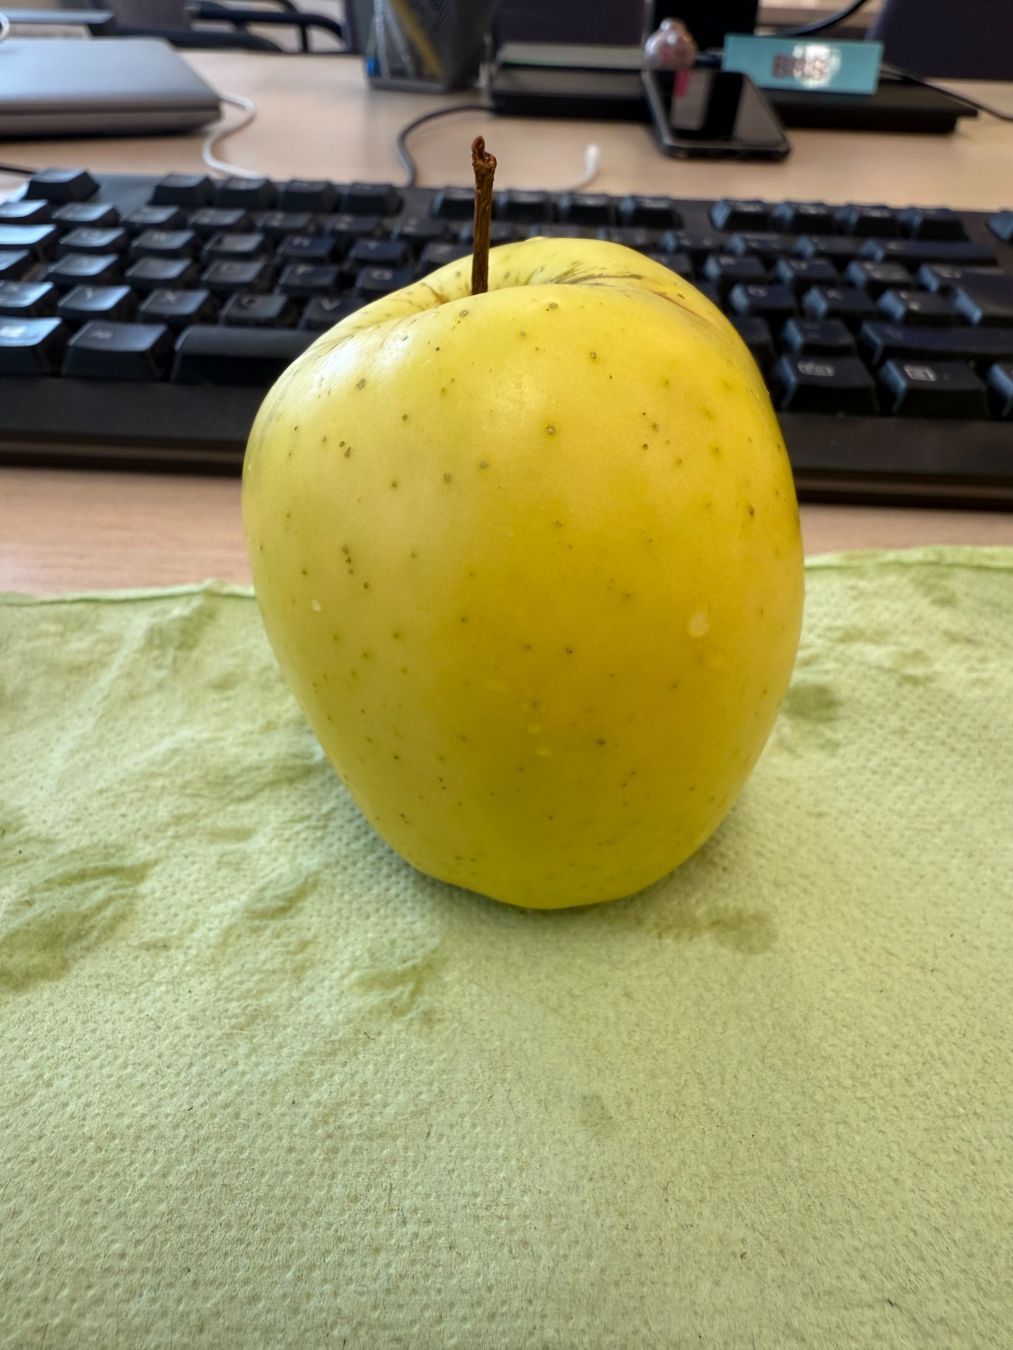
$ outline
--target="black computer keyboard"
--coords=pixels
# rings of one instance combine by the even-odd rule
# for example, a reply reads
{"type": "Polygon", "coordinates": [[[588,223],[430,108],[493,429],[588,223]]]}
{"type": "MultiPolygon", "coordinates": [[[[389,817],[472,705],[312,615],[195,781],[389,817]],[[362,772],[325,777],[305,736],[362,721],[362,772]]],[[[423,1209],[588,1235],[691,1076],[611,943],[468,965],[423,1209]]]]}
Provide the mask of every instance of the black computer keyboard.
{"type": "MultiPolygon", "coordinates": [[[[0,459],[10,464],[70,464],[238,472],[249,428],[263,393],[278,373],[323,331],[356,308],[470,251],[471,191],[303,181],[279,182],[176,174],[163,178],[50,170],[36,176],[0,208],[0,459]]],[[[1013,506],[1013,213],[792,202],[706,201],[504,190],[495,196],[494,244],[535,234],[596,235],[627,243],[689,277],[731,316],[763,371],[782,422],[800,494],[811,499],[1013,506]]]]}

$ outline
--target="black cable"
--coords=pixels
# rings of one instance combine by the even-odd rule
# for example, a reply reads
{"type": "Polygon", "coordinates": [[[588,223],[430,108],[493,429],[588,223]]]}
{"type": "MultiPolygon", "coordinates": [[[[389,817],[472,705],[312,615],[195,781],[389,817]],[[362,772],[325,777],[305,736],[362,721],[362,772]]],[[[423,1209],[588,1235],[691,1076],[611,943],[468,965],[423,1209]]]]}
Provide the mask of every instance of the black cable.
{"type": "Polygon", "coordinates": [[[851,4],[831,15],[803,26],[777,30],[770,35],[783,38],[806,36],[822,32],[842,22],[867,4],[869,0],[854,0],[851,4]]]}
{"type": "Polygon", "coordinates": [[[19,176],[30,177],[40,171],[26,166],[11,165],[0,162],[0,172],[19,176]]]}
{"type": "Polygon", "coordinates": [[[413,187],[417,184],[418,170],[417,165],[407,145],[407,139],[416,129],[429,121],[459,112],[480,112],[487,113],[491,111],[488,105],[472,103],[470,104],[458,104],[431,111],[416,118],[404,126],[397,135],[396,144],[397,155],[406,172],[405,186],[413,187]]]}
{"type": "Polygon", "coordinates": [[[342,24],[328,16],[287,9],[280,13],[248,7],[235,7],[220,0],[198,0],[193,9],[194,18],[204,21],[231,23],[234,27],[244,30],[248,24],[268,26],[295,26],[300,32],[304,52],[309,52],[309,30],[319,28],[331,34],[347,48],[347,34],[342,24]]]}
{"type": "Polygon", "coordinates": [[[956,92],[938,83],[928,80],[899,68],[884,63],[881,68],[881,73],[905,83],[914,84],[944,95],[964,105],[1004,121],[1013,121],[1013,113],[1005,112],[961,93],[956,92]]]}

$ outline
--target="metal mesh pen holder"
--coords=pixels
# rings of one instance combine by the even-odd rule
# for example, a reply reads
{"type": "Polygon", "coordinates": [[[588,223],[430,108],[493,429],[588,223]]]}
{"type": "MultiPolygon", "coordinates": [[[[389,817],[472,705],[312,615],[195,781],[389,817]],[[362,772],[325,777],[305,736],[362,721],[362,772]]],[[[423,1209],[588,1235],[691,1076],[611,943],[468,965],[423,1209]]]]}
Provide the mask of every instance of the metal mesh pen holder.
{"type": "Polygon", "coordinates": [[[424,90],[452,90],[473,84],[477,77],[485,39],[494,0],[374,0],[366,50],[366,70],[370,83],[378,87],[424,90]]]}

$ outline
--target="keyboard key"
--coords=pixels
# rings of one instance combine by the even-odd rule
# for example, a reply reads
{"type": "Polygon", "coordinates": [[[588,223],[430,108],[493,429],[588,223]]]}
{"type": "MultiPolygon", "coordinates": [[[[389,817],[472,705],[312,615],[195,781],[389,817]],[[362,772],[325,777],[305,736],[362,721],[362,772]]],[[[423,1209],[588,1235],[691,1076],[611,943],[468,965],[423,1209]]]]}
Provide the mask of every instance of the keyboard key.
{"type": "Polygon", "coordinates": [[[414,271],[411,267],[391,268],[374,266],[361,269],[356,277],[355,288],[358,293],[370,299],[377,298],[403,288],[414,281],[414,271]]]}
{"type": "Polygon", "coordinates": [[[731,235],[725,246],[725,251],[742,256],[756,256],[766,265],[773,265],[778,259],[790,256],[794,248],[794,240],[778,234],[766,233],[741,232],[731,235]]]}
{"type": "Polygon", "coordinates": [[[189,213],[186,219],[186,226],[199,236],[207,238],[228,232],[244,232],[251,227],[252,221],[249,213],[240,208],[203,207],[189,213]]]}
{"type": "Polygon", "coordinates": [[[953,300],[941,293],[907,289],[886,291],[878,299],[878,309],[889,322],[901,324],[916,324],[939,327],[953,326],[960,322],[953,300]]]}
{"type": "Polygon", "coordinates": [[[128,267],[124,275],[124,281],[133,288],[142,291],[148,291],[158,288],[188,288],[197,278],[197,267],[190,258],[179,258],[146,256],[138,259],[128,267]]]}
{"type": "Polygon", "coordinates": [[[890,324],[883,322],[866,322],[859,331],[859,349],[871,365],[878,366],[891,358],[922,359],[929,361],[962,361],[984,367],[995,363],[1013,360],[1013,330],[1002,328],[938,328],[890,324]]]}
{"type": "Polygon", "coordinates": [[[818,202],[800,202],[788,201],[775,206],[772,213],[773,223],[783,232],[793,234],[831,234],[835,227],[834,209],[826,203],[818,202]]]}
{"type": "Polygon", "coordinates": [[[665,232],[659,242],[661,251],[674,253],[680,252],[689,254],[696,268],[702,267],[710,255],[725,251],[725,237],[715,234],[673,230],[665,232]]]}
{"type": "Polygon", "coordinates": [[[206,174],[198,174],[173,173],[163,177],[155,186],[152,196],[152,204],[156,206],[168,205],[194,208],[211,204],[215,194],[215,185],[206,174]]]}
{"type": "Polygon", "coordinates": [[[796,301],[792,290],[785,284],[744,285],[740,283],[734,286],[729,295],[729,308],[735,315],[754,316],[765,319],[768,323],[777,326],[796,313],[796,301]]]}
{"type": "Polygon", "coordinates": [[[254,178],[228,177],[215,184],[213,198],[215,205],[220,208],[236,208],[248,211],[269,209],[275,205],[278,196],[275,184],[266,178],[254,178]]]}
{"type": "Polygon", "coordinates": [[[607,225],[612,223],[616,214],[616,206],[615,199],[604,193],[575,192],[562,194],[558,203],[558,211],[559,219],[564,222],[586,225],[607,225]]]}
{"type": "Polygon", "coordinates": [[[35,264],[35,260],[27,250],[13,250],[5,249],[0,251],[0,281],[14,281],[23,278],[32,268],[35,264]]]}
{"type": "Polygon", "coordinates": [[[338,191],[335,185],[324,180],[304,180],[296,179],[282,185],[279,194],[279,206],[283,212],[329,213],[334,210],[338,200],[338,191]]]}
{"type": "Polygon", "coordinates": [[[544,238],[569,239],[580,238],[585,239],[599,237],[599,230],[592,226],[540,222],[526,225],[520,227],[521,238],[544,238]]]}
{"type": "Polygon", "coordinates": [[[348,296],[342,297],[316,296],[307,303],[299,324],[300,328],[314,332],[326,331],[362,307],[365,302],[361,297],[348,296]]]}
{"type": "Polygon", "coordinates": [[[647,256],[681,276],[688,279],[692,279],[694,272],[692,260],[686,253],[674,253],[650,252],[647,256]]]}
{"type": "Polygon", "coordinates": [[[138,316],[142,321],[164,324],[175,332],[193,324],[204,323],[213,319],[217,312],[217,304],[209,291],[202,288],[176,289],[171,288],[156,288],[149,292],[140,307],[138,316]]]}
{"type": "Polygon", "coordinates": [[[111,323],[96,321],[84,325],[69,342],[64,360],[63,373],[71,377],[137,381],[157,380],[165,374],[172,351],[172,338],[166,326],[153,324],[111,323]]]}
{"type": "Polygon", "coordinates": [[[437,242],[426,244],[420,256],[419,271],[422,276],[451,263],[470,256],[471,251],[468,246],[455,243],[441,243],[437,242]]]}
{"type": "Polygon", "coordinates": [[[1013,210],[1002,210],[989,216],[987,223],[990,230],[1001,242],[1008,244],[1013,243],[1013,210]]]}
{"type": "Polygon", "coordinates": [[[837,227],[840,232],[852,236],[886,238],[898,236],[901,231],[900,221],[894,209],[884,205],[847,205],[836,209],[835,216],[837,227]]]}
{"type": "MultiPolygon", "coordinates": [[[[490,227],[490,245],[495,246],[516,241],[527,236],[525,228],[505,221],[492,221],[490,227]]],[[[455,236],[459,242],[467,245],[471,250],[473,235],[473,222],[467,222],[460,226],[455,236]]],[[[530,227],[537,230],[539,227],[530,227]]]]}
{"type": "Polygon", "coordinates": [[[946,292],[957,288],[965,278],[976,278],[982,276],[1002,276],[1001,272],[997,269],[966,267],[954,264],[940,264],[924,264],[919,267],[916,276],[917,283],[923,289],[946,292]]]}
{"type": "MultiPolygon", "coordinates": [[[[251,223],[270,240],[275,243],[289,235],[310,235],[318,233],[313,215],[306,211],[295,211],[275,210],[275,211],[255,213],[251,223]]],[[[229,226],[229,230],[240,230],[247,226],[229,226]]]]}
{"type": "Polygon", "coordinates": [[[910,287],[912,283],[911,273],[899,263],[879,263],[860,260],[855,260],[849,263],[844,273],[845,282],[862,290],[876,299],[886,290],[898,288],[910,287]]]}
{"type": "Polygon", "coordinates": [[[67,335],[64,324],[58,318],[12,318],[0,316],[0,374],[29,376],[48,375],[59,368],[67,335]]]}
{"type": "Polygon", "coordinates": [[[183,258],[192,256],[199,247],[198,237],[194,231],[189,229],[164,230],[158,229],[147,229],[136,235],[130,246],[130,253],[132,257],[148,256],[170,258],[183,258]]]}
{"type": "Polygon", "coordinates": [[[965,277],[953,293],[954,306],[961,318],[976,326],[1013,327],[1013,275],[965,277]]]}
{"type": "Polygon", "coordinates": [[[777,281],[788,286],[797,297],[815,286],[837,286],[840,282],[840,274],[828,259],[820,258],[803,259],[793,257],[780,259],[775,263],[774,274],[777,281]]]}
{"type": "Polygon", "coordinates": [[[54,314],[58,293],[55,286],[47,281],[0,281],[0,315],[19,318],[46,316],[54,314]]]}
{"type": "Polygon", "coordinates": [[[126,230],[119,227],[75,227],[61,237],[58,247],[59,254],[74,253],[109,254],[121,252],[127,246],[128,238],[126,230]]]}
{"type": "Polygon", "coordinates": [[[322,233],[342,241],[349,241],[359,238],[380,234],[382,223],[377,216],[357,216],[346,213],[340,213],[333,215],[316,217],[316,232],[322,233]]]}
{"type": "Polygon", "coordinates": [[[72,202],[60,206],[52,212],[52,221],[63,227],[87,227],[100,228],[116,226],[120,223],[120,213],[114,205],[104,202],[72,202]]]}
{"type": "Polygon", "coordinates": [[[971,241],[885,239],[868,241],[862,247],[860,256],[881,262],[897,262],[915,268],[926,262],[949,262],[966,265],[995,265],[996,259],[990,249],[971,241]]]}
{"type": "Polygon", "coordinates": [[[715,229],[723,231],[761,231],[768,230],[772,224],[769,204],[758,200],[743,200],[723,199],[713,203],[709,213],[710,220],[715,229]]]}
{"type": "Polygon", "coordinates": [[[134,209],[125,217],[123,222],[128,228],[137,233],[150,229],[169,230],[185,227],[187,215],[179,206],[167,205],[148,205],[134,209]]]}
{"type": "Polygon", "coordinates": [[[875,385],[872,376],[860,360],[853,356],[782,356],[774,369],[773,382],[780,408],[798,412],[843,413],[858,415],[877,412],[875,385]]]}
{"type": "Polygon", "coordinates": [[[204,246],[202,256],[207,259],[222,258],[245,260],[263,258],[269,251],[265,235],[259,232],[244,232],[240,233],[221,233],[211,238],[204,246]]]}
{"type": "Polygon", "coordinates": [[[396,240],[370,239],[357,240],[350,251],[349,258],[350,263],[388,267],[403,267],[410,259],[409,250],[404,242],[396,240]]]}
{"type": "MultiPolygon", "coordinates": [[[[472,219],[474,212],[474,194],[471,188],[446,187],[437,191],[432,199],[431,212],[435,217],[446,220],[459,220],[472,219]]],[[[494,210],[494,217],[502,215],[498,205],[494,210]]]]}
{"type": "Polygon", "coordinates": [[[854,355],[856,350],[854,336],[841,321],[836,319],[822,320],[790,318],[781,331],[781,341],[790,353],[798,355],[854,355]]]}
{"type": "Polygon", "coordinates": [[[77,324],[95,320],[119,321],[131,319],[136,306],[135,294],[126,286],[105,286],[81,285],[76,287],[60,300],[57,306],[56,314],[70,323],[77,324]]]}
{"type": "MultiPolygon", "coordinates": [[[[414,244],[423,246],[430,241],[438,241],[448,239],[449,229],[447,224],[434,218],[422,216],[409,216],[401,219],[395,227],[394,237],[407,240],[414,244]]],[[[493,228],[504,223],[493,221],[493,228]]]]}
{"type": "Polygon", "coordinates": [[[98,184],[91,174],[83,170],[51,168],[34,174],[27,184],[25,195],[30,198],[42,199],[51,202],[60,202],[83,201],[92,197],[98,189],[98,184]]]}
{"type": "Polygon", "coordinates": [[[35,199],[24,198],[14,201],[0,201],[0,224],[26,225],[50,223],[52,215],[52,207],[47,201],[35,199]]]}
{"type": "Polygon", "coordinates": [[[306,298],[316,295],[329,295],[339,290],[341,283],[341,270],[333,264],[307,263],[294,263],[285,267],[281,274],[278,285],[280,290],[287,295],[306,298]]]}
{"type": "Polygon", "coordinates": [[[269,288],[272,280],[272,271],[267,263],[259,260],[241,261],[219,259],[210,263],[201,276],[201,285],[216,294],[228,294],[239,291],[263,292],[269,288]]]}
{"type": "Polygon", "coordinates": [[[658,231],[643,227],[623,226],[611,226],[602,228],[599,232],[600,237],[609,241],[618,243],[641,252],[646,252],[654,250],[659,246],[660,236],[658,231]]]}
{"type": "Polygon", "coordinates": [[[290,295],[239,293],[231,296],[221,309],[221,322],[235,326],[265,328],[288,327],[295,321],[300,308],[290,295]]]}
{"type": "MultiPolygon", "coordinates": [[[[494,213],[495,217],[521,223],[548,223],[556,218],[551,199],[545,191],[507,190],[496,194],[494,213]]],[[[470,200],[473,195],[469,188],[468,193],[470,200]]],[[[473,215],[473,210],[469,209],[468,216],[473,215]]]]}
{"type": "Polygon", "coordinates": [[[969,367],[961,362],[924,363],[889,360],[880,368],[878,379],[881,404],[886,411],[894,414],[935,418],[985,419],[989,416],[988,398],[985,386],[969,367]]]}
{"type": "Polygon", "coordinates": [[[852,259],[858,256],[863,245],[856,239],[846,237],[805,235],[797,239],[795,246],[795,256],[803,258],[824,258],[835,264],[842,271],[852,259]]]}
{"type": "Polygon", "coordinates": [[[120,258],[114,254],[86,254],[70,253],[60,258],[46,268],[46,279],[60,286],[73,286],[81,283],[100,285],[118,281],[121,264],[120,258]]]}
{"type": "Polygon", "coordinates": [[[664,196],[656,196],[632,194],[622,197],[618,207],[618,217],[624,226],[643,227],[661,230],[671,227],[682,227],[682,217],[674,201],[664,196]]]}
{"type": "Polygon", "coordinates": [[[857,329],[864,320],[876,318],[878,314],[875,302],[860,289],[846,287],[815,287],[805,293],[801,302],[803,311],[807,317],[819,319],[838,318],[850,328],[857,329]]]}
{"type": "Polygon", "coordinates": [[[342,193],[341,204],[342,211],[355,215],[390,216],[397,214],[401,204],[401,196],[392,184],[364,183],[350,184],[342,193]]]}
{"type": "Polygon", "coordinates": [[[277,257],[282,261],[314,263],[325,263],[331,261],[335,254],[337,246],[336,240],[331,235],[302,235],[296,234],[284,238],[277,249],[277,257]]]}
{"type": "Polygon", "coordinates": [[[1013,420],[1013,363],[997,363],[988,370],[987,384],[994,416],[1002,420],[1013,420]]]}
{"type": "Polygon", "coordinates": [[[775,350],[769,324],[762,318],[745,315],[732,317],[731,321],[762,372],[768,370],[775,360],[775,350]]]}
{"type": "Polygon", "coordinates": [[[911,207],[900,212],[899,217],[904,233],[914,238],[929,239],[963,240],[967,238],[963,222],[959,214],[952,210],[940,208],[923,208],[911,207]]]}
{"type": "Polygon", "coordinates": [[[52,224],[15,225],[0,224],[0,250],[27,250],[37,258],[48,258],[54,255],[58,242],[58,230],[52,224]]]}
{"type": "Polygon", "coordinates": [[[252,386],[267,389],[277,378],[314,340],[315,334],[311,331],[284,328],[269,329],[197,325],[186,329],[178,339],[171,377],[174,383],[252,386]]]}
{"type": "Polygon", "coordinates": [[[731,254],[720,253],[709,256],[704,265],[703,275],[722,291],[729,290],[738,283],[762,283],[767,280],[768,272],[758,258],[740,257],[731,254]]]}

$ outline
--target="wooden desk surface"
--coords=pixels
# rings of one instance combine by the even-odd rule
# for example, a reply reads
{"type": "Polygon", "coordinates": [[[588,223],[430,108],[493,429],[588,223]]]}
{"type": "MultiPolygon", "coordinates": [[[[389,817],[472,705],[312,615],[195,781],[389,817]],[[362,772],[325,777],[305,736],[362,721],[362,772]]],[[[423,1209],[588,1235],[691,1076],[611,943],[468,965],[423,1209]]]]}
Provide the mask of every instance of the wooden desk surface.
{"type": "MultiPolygon", "coordinates": [[[[956,134],[948,137],[792,132],[793,154],[782,164],[679,163],[662,158],[646,128],[621,124],[495,118],[480,112],[464,112],[419,129],[412,141],[422,184],[469,183],[468,145],[477,132],[484,134],[499,158],[498,185],[563,189],[582,178],[585,145],[592,140],[601,148],[601,170],[595,187],[612,192],[636,190],[684,196],[763,196],[933,204],[984,210],[1008,204],[1013,128],[987,117],[962,122],[956,134]]],[[[236,480],[0,468],[0,589],[37,592],[166,584],[212,577],[248,580],[239,519],[239,486],[236,480]]],[[[188,58],[218,90],[252,97],[259,107],[256,122],[220,147],[222,157],[269,175],[402,180],[393,144],[399,128],[419,114],[452,101],[444,95],[367,94],[359,63],[351,59],[258,56],[245,53],[191,53],[188,58]]],[[[920,543],[1013,543],[1013,514],[806,506],[803,517],[808,552],[868,546],[903,547],[920,543]]],[[[29,164],[83,164],[95,170],[155,172],[199,169],[201,138],[197,136],[30,143],[5,148],[5,157],[29,164]]],[[[978,96],[1013,111],[1013,86],[979,86],[978,96]]],[[[0,178],[0,192],[13,181],[0,178]]]]}

